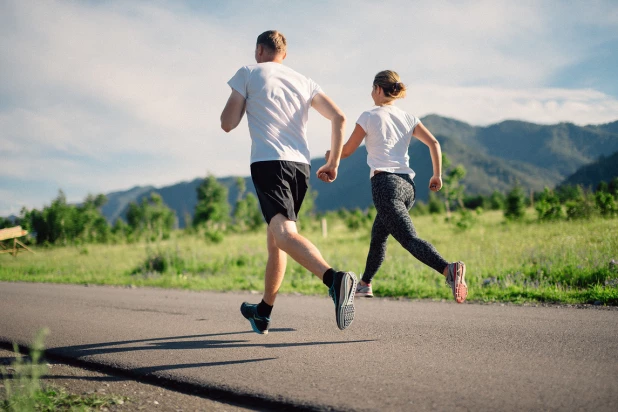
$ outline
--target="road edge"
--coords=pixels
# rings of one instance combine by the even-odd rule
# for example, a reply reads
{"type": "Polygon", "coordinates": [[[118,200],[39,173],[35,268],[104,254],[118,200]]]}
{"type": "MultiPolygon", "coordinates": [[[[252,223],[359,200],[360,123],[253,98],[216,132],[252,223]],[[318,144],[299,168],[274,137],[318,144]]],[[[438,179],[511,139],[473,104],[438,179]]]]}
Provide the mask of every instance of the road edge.
{"type": "MultiPolygon", "coordinates": [[[[331,406],[315,403],[316,404],[302,403],[281,396],[271,397],[241,390],[231,387],[209,384],[200,384],[187,380],[180,380],[159,376],[155,374],[140,374],[124,368],[100,362],[73,357],[69,355],[57,352],[52,349],[45,349],[43,355],[46,360],[67,364],[71,366],[111,375],[117,376],[175,391],[187,395],[200,397],[241,407],[272,411],[325,412],[345,412],[349,410],[335,408],[331,406]]],[[[0,348],[14,352],[13,342],[8,341],[0,336],[0,348]]],[[[21,354],[28,354],[31,348],[27,344],[16,343],[21,354]]]]}

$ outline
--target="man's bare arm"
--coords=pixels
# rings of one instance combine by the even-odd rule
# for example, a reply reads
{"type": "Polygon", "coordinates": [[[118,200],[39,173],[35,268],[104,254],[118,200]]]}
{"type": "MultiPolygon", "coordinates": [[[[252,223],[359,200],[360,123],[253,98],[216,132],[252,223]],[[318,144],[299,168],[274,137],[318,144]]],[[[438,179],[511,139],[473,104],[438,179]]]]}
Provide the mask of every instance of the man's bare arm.
{"type": "Polygon", "coordinates": [[[220,118],[221,122],[221,128],[227,133],[237,127],[241,120],[245,112],[246,104],[246,99],[237,91],[233,89],[220,118]]]}
{"type": "Polygon", "coordinates": [[[318,170],[318,176],[322,181],[331,182],[335,180],[337,175],[337,170],[341,157],[343,142],[343,137],[346,119],[344,114],[332,100],[328,96],[323,93],[319,93],[312,99],[312,107],[318,111],[324,117],[331,121],[331,154],[327,163],[318,170]]]}

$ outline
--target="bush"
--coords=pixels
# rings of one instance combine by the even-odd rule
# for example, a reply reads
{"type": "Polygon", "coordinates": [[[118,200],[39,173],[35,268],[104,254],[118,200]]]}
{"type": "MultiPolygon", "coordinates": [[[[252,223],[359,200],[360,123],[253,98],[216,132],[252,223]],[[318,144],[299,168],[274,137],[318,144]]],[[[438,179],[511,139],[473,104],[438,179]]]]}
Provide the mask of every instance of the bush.
{"type": "Polygon", "coordinates": [[[444,213],[445,209],[445,205],[444,204],[433,191],[429,193],[428,209],[430,214],[440,214],[444,213]]]}
{"type": "Polygon", "coordinates": [[[594,216],[597,212],[594,202],[587,197],[583,197],[576,200],[567,201],[565,205],[567,218],[573,220],[584,219],[588,219],[594,216]]]}
{"type": "Polygon", "coordinates": [[[345,223],[348,229],[353,230],[357,230],[362,228],[366,226],[368,221],[367,217],[363,213],[360,209],[356,208],[347,215],[345,219],[345,223]]]}
{"type": "Polygon", "coordinates": [[[414,205],[410,210],[410,215],[415,216],[421,216],[429,214],[429,206],[423,202],[421,201],[416,201],[414,205]]]}
{"type": "Polygon", "coordinates": [[[224,234],[221,230],[215,229],[207,229],[205,232],[205,238],[207,242],[207,243],[211,243],[216,244],[221,243],[224,239],[224,234]]]}
{"type": "Polygon", "coordinates": [[[560,203],[564,204],[570,201],[575,201],[579,200],[584,196],[584,192],[583,188],[579,185],[566,185],[564,186],[560,186],[555,189],[555,194],[559,199],[560,203]]]}
{"type": "Polygon", "coordinates": [[[603,191],[595,192],[595,203],[597,208],[602,216],[607,217],[613,217],[618,215],[618,206],[613,196],[609,193],[603,191]]]}
{"type": "Polygon", "coordinates": [[[536,203],[535,208],[537,212],[539,221],[549,221],[562,219],[564,217],[564,213],[561,205],[560,200],[554,193],[547,188],[545,188],[544,192],[540,195],[539,199],[536,203]]]}
{"type": "Polygon", "coordinates": [[[468,196],[464,199],[463,203],[465,208],[474,210],[480,207],[481,208],[486,208],[489,203],[489,202],[484,196],[480,195],[475,195],[477,196],[468,196]]]}
{"type": "MultiPolygon", "coordinates": [[[[474,226],[477,220],[474,213],[470,210],[465,208],[459,209],[459,216],[455,222],[455,225],[458,230],[464,231],[469,229],[474,226]]],[[[481,214],[483,209],[478,209],[481,210],[481,214]]]]}
{"type": "Polygon", "coordinates": [[[156,273],[162,274],[167,272],[182,273],[185,269],[186,264],[179,251],[164,250],[147,250],[147,256],[143,263],[135,269],[132,273],[134,276],[139,274],[146,275],[156,273]]]}

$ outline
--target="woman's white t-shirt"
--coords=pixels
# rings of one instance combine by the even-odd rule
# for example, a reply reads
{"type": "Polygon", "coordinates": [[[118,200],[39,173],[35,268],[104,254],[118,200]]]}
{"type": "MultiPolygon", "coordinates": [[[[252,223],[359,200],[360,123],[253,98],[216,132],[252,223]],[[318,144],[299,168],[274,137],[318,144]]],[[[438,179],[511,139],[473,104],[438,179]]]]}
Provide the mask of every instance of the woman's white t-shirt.
{"type": "Polygon", "coordinates": [[[299,162],[310,164],[310,155],[306,134],[308,114],[312,99],[323,90],[312,80],[282,64],[273,62],[268,62],[241,67],[228,82],[229,86],[241,94],[246,100],[246,109],[250,134],[252,140],[251,155],[251,164],[260,161],[279,160],[299,162]]]}
{"type": "Polygon", "coordinates": [[[371,170],[370,177],[374,175],[375,171],[383,171],[401,174],[409,174],[412,179],[416,173],[409,167],[408,149],[415,127],[419,123],[419,119],[392,105],[385,105],[363,112],[356,123],[366,132],[365,142],[368,153],[367,162],[371,170]]]}

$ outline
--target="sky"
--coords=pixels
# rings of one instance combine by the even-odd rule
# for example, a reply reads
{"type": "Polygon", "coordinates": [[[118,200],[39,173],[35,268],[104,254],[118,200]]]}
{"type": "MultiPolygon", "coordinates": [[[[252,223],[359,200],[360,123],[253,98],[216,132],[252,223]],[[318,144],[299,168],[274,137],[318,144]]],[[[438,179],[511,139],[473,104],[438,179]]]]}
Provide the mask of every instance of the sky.
{"type": "MultiPolygon", "coordinates": [[[[396,104],[419,118],[432,113],[481,126],[512,119],[544,124],[567,122],[582,125],[607,123],[618,120],[618,1],[443,1],[387,0],[291,1],[278,0],[172,1],[66,1],[0,0],[0,217],[19,213],[22,207],[41,209],[63,191],[70,202],[80,202],[89,194],[108,193],[146,185],[160,187],[207,176],[249,176],[250,141],[246,119],[228,135],[220,129],[219,117],[230,93],[227,82],[242,65],[253,64],[256,37],[265,30],[278,29],[288,40],[288,55],[283,63],[315,80],[348,116],[347,138],[361,112],[372,107],[370,92],[374,75],[385,68],[397,71],[408,88],[408,96],[396,104]]],[[[308,137],[313,159],[321,156],[330,146],[330,124],[313,110],[309,115],[308,137]]]]}

